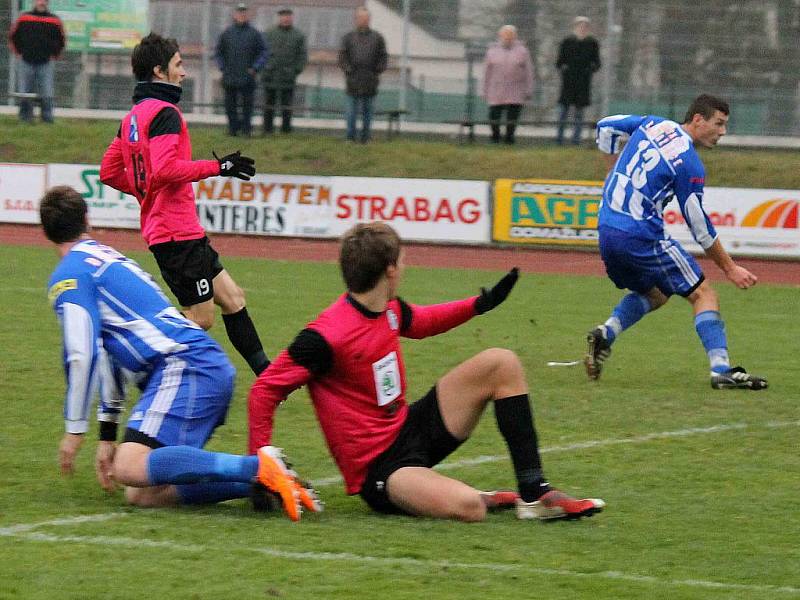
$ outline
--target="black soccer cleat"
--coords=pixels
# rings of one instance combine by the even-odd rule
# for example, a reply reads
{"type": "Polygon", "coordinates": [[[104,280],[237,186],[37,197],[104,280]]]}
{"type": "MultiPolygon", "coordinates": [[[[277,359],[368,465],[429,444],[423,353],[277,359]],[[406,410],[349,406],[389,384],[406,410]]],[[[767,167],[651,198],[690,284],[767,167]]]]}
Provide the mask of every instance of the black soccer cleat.
{"type": "Polygon", "coordinates": [[[747,373],[744,368],[738,366],[731,368],[724,373],[712,373],[711,378],[711,387],[714,389],[738,389],[761,390],[769,388],[767,380],[761,377],[747,373]]]}
{"type": "Polygon", "coordinates": [[[595,380],[599,379],[602,369],[603,362],[607,360],[611,353],[611,347],[605,336],[605,326],[598,326],[587,334],[587,350],[584,361],[587,374],[590,380],[595,380]]]}
{"type": "Polygon", "coordinates": [[[253,509],[257,512],[276,512],[280,513],[283,509],[281,496],[277,493],[270,490],[254,478],[251,482],[250,498],[253,509]]]}

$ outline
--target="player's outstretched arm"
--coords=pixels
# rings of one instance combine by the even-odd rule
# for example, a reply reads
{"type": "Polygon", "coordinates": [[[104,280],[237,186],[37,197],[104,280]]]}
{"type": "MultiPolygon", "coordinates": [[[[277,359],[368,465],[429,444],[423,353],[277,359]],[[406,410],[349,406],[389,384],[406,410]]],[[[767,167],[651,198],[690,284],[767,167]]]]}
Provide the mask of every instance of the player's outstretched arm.
{"type": "Polygon", "coordinates": [[[519,269],[515,267],[505,275],[490,289],[482,288],[480,296],[474,296],[461,300],[439,304],[422,306],[410,304],[398,299],[401,307],[401,335],[414,339],[419,339],[443,333],[463,323],[500,305],[508,296],[516,283],[519,276],[519,269]]]}
{"type": "Polygon", "coordinates": [[[122,151],[122,143],[118,133],[107,149],[102,159],[100,169],[100,179],[102,183],[124,193],[133,194],[133,190],[126,173],[122,151]]]}
{"type": "Polygon", "coordinates": [[[729,280],[741,289],[747,289],[755,285],[758,280],[756,276],[748,270],[736,264],[722,245],[718,238],[712,245],[705,250],[707,256],[712,259],[729,280]]]}

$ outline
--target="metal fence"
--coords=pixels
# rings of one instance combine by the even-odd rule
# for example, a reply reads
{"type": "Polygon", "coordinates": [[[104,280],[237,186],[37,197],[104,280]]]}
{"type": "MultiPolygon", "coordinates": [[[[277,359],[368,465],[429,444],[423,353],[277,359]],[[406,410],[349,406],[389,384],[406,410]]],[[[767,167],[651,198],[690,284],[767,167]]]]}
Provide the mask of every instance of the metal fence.
{"type": "MultiPolygon", "coordinates": [[[[395,47],[378,99],[378,108],[396,108],[403,101],[410,120],[434,122],[462,119],[468,111],[481,118],[486,108],[480,96],[482,54],[502,24],[515,24],[535,60],[535,93],[526,114],[533,119],[554,120],[560,78],[554,64],[560,40],[569,33],[571,20],[577,15],[588,16],[602,49],[603,66],[594,79],[591,118],[606,113],[655,113],[680,119],[690,99],[702,91],[726,97],[732,105],[731,133],[761,135],[800,135],[800,0],[594,0],[406,0],[410,3],[409,54],[405,63],[395,47]],[[450,57],[447,68],[425,69],[438,60],[435,44],[462,52],[460,57],[450,57]],[[403,78],[401,65],[409,65],[403,78]],[[427,55],[420,49],[427,44],[427,55]]],[[[217,69],[211,58],[216,38],[229,23],[233,3],[204,0],[150,0],[150,27],[179,40],[190,76],[185,89],[186,110],[221,112],[222,96],[217,69]]],[[[308,35],[311,62],[301,77],[298,98],[309,116],[336,117],[330,110],[344,107],[343,79],[336,66],[336,53],[340,38],[351,28],[354,0],[297,1],[293,6],[296,26],[308,35]]],[[[128,54],[116,52],[84,54],[68,51],[57,64],[57,106],[97,108],[127,108],[132,86],[128,54]]],[[[374,27],[389,38],[402,21],[404,0],[369,0],[374,27]]],[[[250,0],[254,26],[264,31],[273,22],[277,0],[250,0]]],[[[6,47],[0,48],[0,75],[9,83],[0,90],[0,102],[12,103],[13,64],[6,47]]],[[[0,0],[0,28],[7,30],[20,6],[8,0],[0,0]]]]}

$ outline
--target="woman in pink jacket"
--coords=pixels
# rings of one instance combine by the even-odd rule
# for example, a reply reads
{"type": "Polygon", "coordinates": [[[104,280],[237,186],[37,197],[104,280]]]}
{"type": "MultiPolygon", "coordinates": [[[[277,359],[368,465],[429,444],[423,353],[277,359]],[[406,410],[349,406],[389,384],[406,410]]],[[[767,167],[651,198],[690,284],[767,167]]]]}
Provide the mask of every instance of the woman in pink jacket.
{"type": "Polygon", "coordinates": [[[499,30],[497,43],[490,46],[485,56],[484,97],[489,105],[489,118],[491,125],[493,143],[499,143],[502,113],[506,111],[506,131],[505,142],[512,145],[515,141],[514,134],[523,103],[531,98],[533,90],[533,73],[531,57],[528,50],[517,38],[517,29],[511,25],[505,25],[499,30]]]}

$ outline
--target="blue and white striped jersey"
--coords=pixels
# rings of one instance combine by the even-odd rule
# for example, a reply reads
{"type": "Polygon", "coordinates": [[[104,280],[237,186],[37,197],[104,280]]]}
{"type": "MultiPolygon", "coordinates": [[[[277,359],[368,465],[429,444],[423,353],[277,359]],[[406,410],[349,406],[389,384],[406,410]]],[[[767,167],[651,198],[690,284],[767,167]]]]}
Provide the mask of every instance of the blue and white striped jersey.
{"type": "Polygon", "coordinates": [[[708,249],[717,238],[717,233],[702,206],[705,171],[691,138],[677,123],[657,116],[617,115],[607,117],[598,122],[596,140],[600,151],[615,155],[623,142],[627,142],[605,183],[599,217],[599,225],[621,230],[636,238],[657,240],[669,238],[664,228],[663,210],[673,198],[677,199],[680,210],[694,238],[701,247],[708,249]]]}
{"type": "Polygon", "coordinates": [[[88,429],[88,416],[95,393],[100,392],[99,420],[118,421],[123,395],[123,372],[129,371],[145,379],[167,357],[176,353],[203,352],[210,347],[219,348],[216,342],[195,324],[184,317],[172,305],[153,280],[137,263],[114,250],[93,240],[88,239],[77,242],[63,258],[51,276],[48,288],[48,297],[59,319],[63,334],[63,357],[67,387],[64,410],[67,433],[85,433],[88,429]]]}

